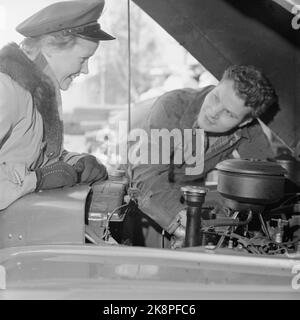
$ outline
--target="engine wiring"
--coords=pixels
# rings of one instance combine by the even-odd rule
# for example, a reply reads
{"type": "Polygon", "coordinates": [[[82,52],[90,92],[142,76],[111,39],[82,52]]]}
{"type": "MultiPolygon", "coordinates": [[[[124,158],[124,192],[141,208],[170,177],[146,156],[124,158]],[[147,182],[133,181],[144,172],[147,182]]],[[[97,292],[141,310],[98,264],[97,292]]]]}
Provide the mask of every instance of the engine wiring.
{"type": "MultiPolygon", "coordinates": [[[[210,230],[206,230],[204,233],[212,235],[216,235],[221,237],[220,239],[224,239],[226,238],[230,240],[235,239],[237,243],[237,250],[241,251],[245,250],[249,253],[260,255],[265,254],[272,255],[285,254],[289,254],[288,248],[296,244],[299,240],[299,238],[296,238],[291,241],[284,242],[280,243],[276,243],[275,241],[271,241],[264,237],[258,238],[247,238],[233,232],[228,234],[228,231],[222,232],[210,230]]],[[[216,246],[215,250],[221,247],[220,246],[216,246]]]]}
{"type": "Polygon", "coordinates": [[[126,207],[129,207],[130,202],[129,202],[115,208],[112,212],[108,212],[107,217],[106,223],[105,225],[105,229],[104,233],[102,237],[103,240],[108,241],[110,234],[110,229],[109,224],[113,216],[113,215],[116,211],[126,207]]]}

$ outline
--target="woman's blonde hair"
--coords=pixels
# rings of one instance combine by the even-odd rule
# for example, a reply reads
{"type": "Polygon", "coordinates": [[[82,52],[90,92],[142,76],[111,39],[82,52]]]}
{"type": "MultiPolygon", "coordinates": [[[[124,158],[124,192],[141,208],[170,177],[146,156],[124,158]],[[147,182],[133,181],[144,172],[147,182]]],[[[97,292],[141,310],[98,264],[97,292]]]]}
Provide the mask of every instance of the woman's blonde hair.
{"type": "Polygon", "coordinates": [[[76,43],[78,38],[74,35],[70,34],[66,35],[61,31],[49,34],[36,37],[28,37],[23,40],[20,45],[22,49],[29,57],[34,58],[39,54],[44,46],[47,45],[61,50],[73,47],[76,43]]]}

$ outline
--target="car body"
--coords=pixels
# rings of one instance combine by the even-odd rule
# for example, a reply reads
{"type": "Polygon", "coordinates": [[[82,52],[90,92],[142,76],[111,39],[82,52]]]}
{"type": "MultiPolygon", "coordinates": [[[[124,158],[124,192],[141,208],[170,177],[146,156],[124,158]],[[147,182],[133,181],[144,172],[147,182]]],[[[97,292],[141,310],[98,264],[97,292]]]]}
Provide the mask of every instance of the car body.
{"type": "MultiPolygon", "coordinates": [[[[85,185],[72,188],[47,191],[26,195],[0,213],[0,299],[169,299],[300,299],[300,255],[296,253],[277,256],[251,255],[223,248],[197,247],[175,250],[125,246],[102,241],[96,244],[87,244],[85,227],[87,212],[87,200],[91,189],[85,185]]],[[[296,5],[292,0],[239,1],[207,0],[196,1],[156,0],[134,0],[183,45],[211,72],[219,79],[226,66],[233,63],[255,64],[265,69],[278,89],[284,106],[271,126],[291,147],[296,147],[300,134],[298,123],[299,113],[296,107],[299,103],[300,63],[299,56],[299,30],[297,35],[290,25],[294,15],[291,11],[296,5]]]]}

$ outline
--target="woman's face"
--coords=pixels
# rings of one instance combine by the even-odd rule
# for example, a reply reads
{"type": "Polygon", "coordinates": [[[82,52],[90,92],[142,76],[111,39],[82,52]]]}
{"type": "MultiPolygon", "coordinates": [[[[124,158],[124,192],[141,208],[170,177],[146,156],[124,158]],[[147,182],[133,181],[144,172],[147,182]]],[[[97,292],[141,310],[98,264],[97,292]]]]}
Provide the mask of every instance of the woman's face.
{"type": "Polygon", "coordinates": [[[53,48],[47,51],[45,55],[46,58],[55,75],[58,82],[61,90],[67,90],[70,86],[73,80],[81,74],[88,74],[88,59],[93,56],[99,45],[99,44],[92,41],[86,40],[78,37],[75,44],[71,47],[63,48],[64,49],[57,48],[53,48]]]}

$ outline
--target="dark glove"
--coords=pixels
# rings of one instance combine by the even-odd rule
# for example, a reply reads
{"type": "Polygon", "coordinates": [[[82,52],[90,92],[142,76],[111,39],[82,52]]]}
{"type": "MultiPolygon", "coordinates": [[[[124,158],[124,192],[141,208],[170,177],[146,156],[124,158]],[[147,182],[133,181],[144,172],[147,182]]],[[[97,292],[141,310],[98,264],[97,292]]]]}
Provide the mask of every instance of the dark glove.
{"type": "Polygon", "coordinates": [[[37,185],[35,191],[53,189],[66,186],[74,186],[77,182],[77,174],[74,168],[70,165],[61,161],[59,161],[51,165],[39,168],[35,171],[37,178],[37,185]]]}
{"type": "Polygon", "coordinates": [[[108,176],[106,168],[104,165],[99,163],[95,157],[91,155],[88,155],[78,160],[74,167],[78,175],[78,182],[82,184],[95,182],[96,181],[102,180],[106,180],[108,176]]]}

